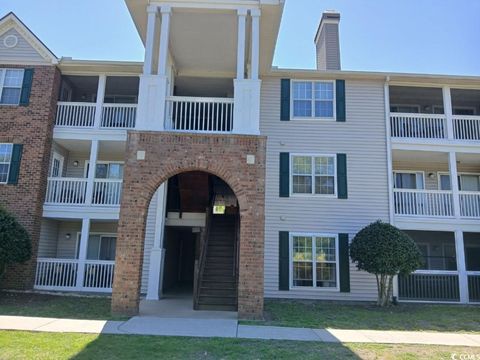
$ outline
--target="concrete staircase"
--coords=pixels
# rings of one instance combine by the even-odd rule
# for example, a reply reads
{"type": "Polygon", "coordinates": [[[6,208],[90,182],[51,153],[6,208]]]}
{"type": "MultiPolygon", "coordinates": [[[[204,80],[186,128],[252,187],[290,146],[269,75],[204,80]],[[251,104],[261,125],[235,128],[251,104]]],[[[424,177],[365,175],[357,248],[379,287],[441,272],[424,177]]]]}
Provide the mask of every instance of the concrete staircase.
{"type": "Polygon", "coordinates": [[[236,277],[234,270],[235,247],[234,244],[236,237],[235,216],[227,215],[210,215],[212,216],[203,276],[200,282],[200,287],[198,305],[199,310],[237,311],[237,300],[236,277]]]}

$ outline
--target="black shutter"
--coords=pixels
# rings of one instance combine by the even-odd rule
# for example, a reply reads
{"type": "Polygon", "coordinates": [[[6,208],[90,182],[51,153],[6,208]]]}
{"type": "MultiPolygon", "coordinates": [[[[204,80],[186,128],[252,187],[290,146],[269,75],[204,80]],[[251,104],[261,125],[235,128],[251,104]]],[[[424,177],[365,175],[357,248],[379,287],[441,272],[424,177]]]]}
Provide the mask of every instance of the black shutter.
{"type": "Polygon", "coordinates": [[[20,105],[23,106],[28,106],[29,104],[30,95],[32,86],[34,69],[29,68],[31,69],[26,69],[24,70],[24,74],[20,99],[20,105]]]}
{"type": "Polygon", "coordinates": [[[279,234],[279,290],[288,291],[289,289],[289,232],[284,231],[280,231],[279,234]]]}
{"type": "Polygon", "coordinates": [[[348,234],[339,234],[339,271],[340,277],[339,282],[340,280],[340,292],[350,292],[350,271],[349,248],[349,239],[348,234]]]}
{"type": "Polygon", "coordinates": [[[281,115],[280,117],[281,121],[290,121],[290,79],[282,79],[281,82],[281,115]]]}
{"type": "Polygon", "coordinates": [[[336,80],[336,121],[339,122],[345,122],[346,120],[346,110],[345,89],[345,80],[336,80]]]}
{"type": "Polygon", "coordinates": [[[289,166],[290,168],[290,154],[285,152],[282,152],[281,154],[280,152],[279,171],[280,176],[279,183],[279,196],[282,197],[289,197],[290,187],[289,183],[290,175],[289,166]]]}
{"type": "Polygon", "coordinates": [[[346,154],[337,154],[337,184],[338,198],[341,199],[346,199],[348,198],[347,175],[347,161],[346,154]]]}
{"type": "Polygon", "coordinates": [[[23,148],[23,144],[14,144],[13,146],[11,159],[9,173],[8,181],[7,183],[9,184],[16,185],[18,182],[20,167],[21,160],[23,148]]]}

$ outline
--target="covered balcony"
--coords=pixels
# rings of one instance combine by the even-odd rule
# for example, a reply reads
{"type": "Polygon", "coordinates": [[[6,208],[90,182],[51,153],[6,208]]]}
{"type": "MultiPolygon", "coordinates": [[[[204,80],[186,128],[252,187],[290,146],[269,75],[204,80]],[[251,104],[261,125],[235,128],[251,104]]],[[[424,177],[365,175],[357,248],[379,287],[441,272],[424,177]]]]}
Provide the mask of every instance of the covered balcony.
{"type": "Polygon", "coordinates": [[[138,98],[139,76],[108,76],[104,75],[94,76],[62,75],[61,86],[55,121],[56,127],[79,128],[116,129],[130,129],[135,128],[138,98]]]}
{"type": "Polygon", "coordinates": [[[469,141],[480,141],[480,90],[468,89],[459,89],[452,87],[424,87],[402,86],[389,86],[390,118],[390,129],[391,137],[395,139],[420,140],[446,140],[469,141]]]}
{"type": "Polygon", "coordinates": [[[477,154],[429,152],[425,151],[409,151],[393,150],[393,202],[395,216],[434,218],[471,219],[480,219],[480,158],[477,154]]]}
{"type": "Polygon", "coordinates": [[[64,211],[83,212],[96,207],[97,211],[103,211],[118,219],[119,206],[121,199],[123,177],[125,142],[104,141],[58,140],[53,143],[44,209],[47,213],[51,211],[57,212],[60,208],[64,211]],[[95,164],[92,168],[89,164],[95,164]]]}

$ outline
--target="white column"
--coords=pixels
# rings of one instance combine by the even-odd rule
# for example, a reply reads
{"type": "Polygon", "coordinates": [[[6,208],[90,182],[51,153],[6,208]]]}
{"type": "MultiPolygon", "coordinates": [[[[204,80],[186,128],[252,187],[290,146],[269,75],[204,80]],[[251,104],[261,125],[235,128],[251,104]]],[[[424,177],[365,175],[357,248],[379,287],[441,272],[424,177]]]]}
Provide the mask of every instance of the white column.
{"type": "Polygon", "coordinates": [[[85,271],[85,261],[87,256],[88,242],[89,235],[90,231],[90,218],[83,218],[82,221],[82,225],[80,241],[79,250],[78,262],[77,275],[76,284],[76,288],[79,289],[83,288],[84,277],[85,271]]]}
{"type": "Polygon", "coordinates": [[[156,18],[158,10],[156,6],[149,6],[147,10],[148,11],[147,28],[146,36],[145,53],[144,63],[143,74],[147,75],[151,75],[152,73],[153,54],[154,46],[155,32],[155,28],[156,18]]]}
{"type": "Polygon", "coordinates": [[[161,16],[161,27],[160,40],[158,62],[158,75],[163,76],[167,76],[167,64],[169,49],[169,36],[170,26],[171,6],[163,6],[160,8],[161,16]]]}
{"type": "Polygon", "coordinates": [[[449,87],[447,86],[446,86],[442,88],[443,98],[444,112],[446,117],[447,133],[447,137],[450,141],[454,139],[453,120],[452,102],[451,97],[451,92],[449,87]]]}
{"type": "MultiPolygon", "coordinates": [[[[389,220],[391,224],[394,224],[394,204],[393,181],[394,181],[393,176],[392,154],[391,139],[390,113],[390,107],[389,86],[388,79],[384,86],[384,93],[386,128],[387,166],[388,193],[389,201],[389,220]]],[[[397,276],[394,281],[397,282],[397,276]]]]}
{"type": "Polygon", "coordinates": [[[460,299],[461,303],[469,303],[468,284],[468,280],[466,268],[463,233],[460,229],[455,232],[455,244],[456,250],[457,268],[459,276],[459,281],[460,299]]]}
{"type": "Polygon", "coordinates": [[[151,250],[150,256],[149,271],[147,294],[146,299],[149,300],[157,300],[161,297],[163,277],[165,250],[163,247],[164,231],[166,214],[167,184],[165,181],[159,188],[157,192],[157,204],[155,222],[154,244],[151,250]]]}
{"type": "Polygon", "coordinates": [[[245,54],[246,32],[246,21],[247,9],[242,8],[238,10],[238,30],[237,53],[237,79],[240,80],[244,79],[245,67],[245,54]]]}
{"type": "Polygon", "coordinates": [[[107,76],[104,74],[99,75],[99,76],[97,92],[95,113],[94,124],[95,129],[96,128],[100,128],[101,124],[103,106],[105,93],[106,83],[107,76]]]}
{"type": "Polygon", "coordinates": [[[449,166],[451,186],[452,191],[453,195],[453,206],[454,214],[455,218],[460,219],[460,206],[459,191],[458,176],[456,158],[456,152],[449,152],[449,166]]]}
{"type": "Polygon", "coordinates": [[[92,140],[90,153],[89,164],[89,168],[87,176],[86,197],[85,205],[91,205],[92,203],[94,185],[96,165],[97,161],[99,145],[99,140],[92,140]]]}
{"type": "Polygon", "coordinates": [[[251,79],[258,80],[259,76],[259,54],[260,32],[260,19],[261,11],[258,9],[251,9],[252,25],[251,48],[251,79]]]}

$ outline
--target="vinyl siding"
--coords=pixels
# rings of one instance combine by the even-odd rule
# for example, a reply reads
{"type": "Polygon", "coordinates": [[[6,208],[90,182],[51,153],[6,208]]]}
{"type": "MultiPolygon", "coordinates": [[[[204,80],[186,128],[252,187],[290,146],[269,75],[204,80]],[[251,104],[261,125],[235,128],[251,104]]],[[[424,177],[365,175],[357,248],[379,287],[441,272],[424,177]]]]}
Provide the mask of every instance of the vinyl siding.
{"type": "Polygon", "coordinates": [[[43,219],[41,225],[40,236],[39,241],[38,252],[37,257],[56,258],[57,247],[58,229],[58,222],[54,220],[48,219],[43,219]]]}
{"type": "Polygon", "coordinates": [[[3,61],[24,61],[45,62],[45,59],[26,41],[24,37],[18,33],[18,31],[14,29],[10,29],[0,36],[0,63],[3,61]],[[4,45],[4,40],[8,35],[13,35],[18,38],[18,42],[16,46],[12,48],[9,48],[4,45]]]}
{"type": "Polygon", "coordinates": [[[374,277],[366,273],[357,271],[355,266],[351,263],[351,293],[345,293],[308,289],[285,291],[278,291],[278,231],[330,233],[349,233],[351,240],[355,233],[368,224],[378,219],[388,221],[388,193],[386,140],[383,84],[379,82],[346,81],[346,107],[347,119],[345,123],[315,120],[304,120],[280,121],[280,80],[269,78],[262,81],[261,110],[261,134],[267,136],[265,239],[265,297],[329,299],[373,300],[376,296],[376,283],[374,277]],[[279,198],[279,152],[319,154],[347,153],[348,195],[347,200],[310,196],[291,196],[287,198],[279,198]]]}
{"type": "Polygon", "coordinates": [[[338,25],[334,24],[324,24],[321,32],[319,38],[317,45],[317,69],[322,70],[340,70],[341,66],[340,61],[339,34],[339,29],[338,25]]]}
{"type": "Polygon", "coordinates": [[[154,242],[156,219],[157,199],[158,189],[153,196],[149,206],[147,217],[146,228],[145,232],[144,253],[143,267],[142,272],[141,289],[141,293],[147,293],[150,259],[150,252],[153,246],[154,242]]]}

